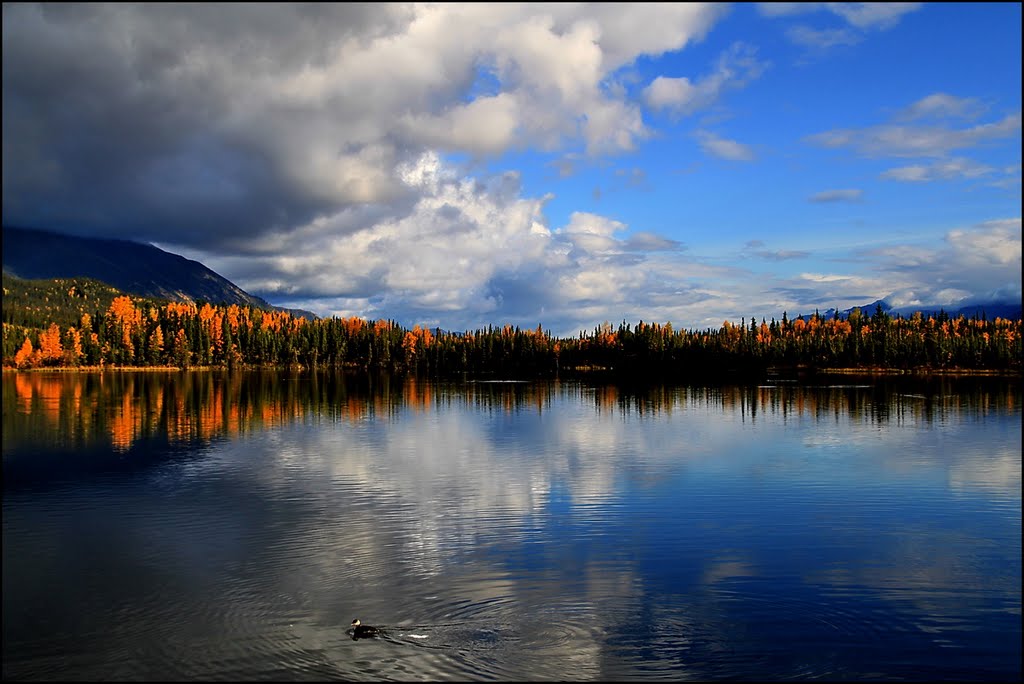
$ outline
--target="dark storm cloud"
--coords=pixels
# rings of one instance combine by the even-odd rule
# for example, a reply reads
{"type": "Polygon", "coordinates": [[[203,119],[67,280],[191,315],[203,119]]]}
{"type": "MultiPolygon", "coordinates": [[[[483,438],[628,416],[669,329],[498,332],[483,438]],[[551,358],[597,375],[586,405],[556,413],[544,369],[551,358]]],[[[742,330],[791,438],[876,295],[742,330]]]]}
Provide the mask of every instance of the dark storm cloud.
{"type": "Polygon", "coordinates": [[[551,284],[543,272],[517,274],[504,274],[494,277],[487,283],[486,296],[500,304],[503,312],[517,320],[525,319],[537,316],[537,303],[547,301],[550,296],[550,290],[551,284]]]}
{"type": "MultiPolygon", "coordinates": [[[[353,225],[337,218],[354,207],[377,205],[389,209],[378,221],[402,221],[421,197],[434,191],[404,173],[437,149],[484,156],[536,143],[555,148],[568,137],[592,150],[628,150],[647,133],[635,105],[606,87],[606,77],[641,54],[660,54],[703,36],[722,13],[716,6],[664,4],[612,9],[598,5],[473,5],[232,3],[4,4],[3,9],[3,219],[5,223],[151,241],[201,251],[207,256],[260,253],[323,220],[334,231],[371,229],[376,223],[353,225]],[[495,85],[496,92],[473,92],[480,77],[495,85]],[[636,32],[626,16],[658,30],[636,32]],[[549,60],[550,49],[573,59],[549,60]]],[[[301,243],[291,241],[287,255],[304,255],[301,243]]]]}
{"type": "Polygon", "coordinates": [[[357,34],[365,40],[394,28],[396,19],[375,5],[218,5],[3,5],[3,223],[208,247],[220,242],[239,242],[274,230],[304,224],[321,213],[344,208],[344,197],[324,195],[297,181],[283,161],[289,130],[295,129],[298,145],[306,144],[302,128],[321,117],[310,111],[243,110],[247,102],[259,107],[269,101],[259,89],[310,64],[324,63],[332,46],[357,34]]]}

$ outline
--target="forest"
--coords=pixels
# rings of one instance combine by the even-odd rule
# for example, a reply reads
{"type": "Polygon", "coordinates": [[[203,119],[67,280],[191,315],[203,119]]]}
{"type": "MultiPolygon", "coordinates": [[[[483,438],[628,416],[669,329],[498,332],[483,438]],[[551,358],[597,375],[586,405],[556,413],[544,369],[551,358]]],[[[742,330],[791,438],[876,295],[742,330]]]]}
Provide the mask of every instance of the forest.
{"type": "Polygon", "coordinates": [[[3,360],[4,368],[143,367],[226,367],[359,368],[431,376],[464,374],[513,378],[548,377],[576,372],[603,371],[632,376],[691,377],[728,373],[755,374],[774,369],[841,369],[925,371],[959,370],[1021,373],[1023,320],[939,315],[890,316],[879,307],[873,312],[854,311],[848,316],[757,319],[753,317],[702,330],[677,330],[669,323],[605,323],[571,338],[554,337],[539,324],[535,329],[506,326],[457,332],[421,327],[404,328],[394,321],[336,317],[311,320],[284,312],[247,307],[151,300],[127,295],[97,281],[78,279],[27,281],[4,275],[3,360]]]}

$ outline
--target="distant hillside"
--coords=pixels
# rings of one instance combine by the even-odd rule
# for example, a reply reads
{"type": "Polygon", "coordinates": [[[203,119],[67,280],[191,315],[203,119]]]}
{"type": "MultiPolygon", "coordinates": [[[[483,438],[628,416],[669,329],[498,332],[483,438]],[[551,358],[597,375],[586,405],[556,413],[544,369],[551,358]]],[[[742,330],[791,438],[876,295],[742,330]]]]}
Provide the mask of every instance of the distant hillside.
{"type": "MultiPolygon", "coordinates": [[[[42,330],[52,323],[65,327],[78,326],[84,313],[96,318],[106,312],[115,298],[126,293],[102,282],[86,278],[24,280],[4,271],[2,276],[3,292],[3,322],[5,326],[19,326],[20,328],[42,330]]],[[[158,305],[161,300],[141,299],[158,305]]]]}
{"type": "Polygon", "coordinates": [[[312,319],[317,317],[310,312],[284,309],[248,293],[202,264],[147,244],[123,240],[78,237],[53,232],[4,227],[2,238],[3,271],[25,280],[61,278],[91,278],[125,292],[147,298],[186,302],[205,301],[217,304],[235,304],[269,310],[286,310],[295,315],[312,319]]]}

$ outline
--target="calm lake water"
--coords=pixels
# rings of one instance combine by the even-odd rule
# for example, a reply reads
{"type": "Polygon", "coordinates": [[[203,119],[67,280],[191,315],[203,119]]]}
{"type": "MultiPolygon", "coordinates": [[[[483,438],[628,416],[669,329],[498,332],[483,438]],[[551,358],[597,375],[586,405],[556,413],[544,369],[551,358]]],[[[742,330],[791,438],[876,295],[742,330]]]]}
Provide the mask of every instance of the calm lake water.
{"type": "Polygon", "coordinates": [[[1019,380],[833,381],[741,387],[627,387],[586,383],[412,382],[332,373],[4,373],[3,377],[3,678],[29,680],[481,680],[814,679],[1013,680],[1021,677],[1021,388],[1019,380]],[[385,628],[384,638],[353,640],[346,631],[353,618],[385,628]]]}

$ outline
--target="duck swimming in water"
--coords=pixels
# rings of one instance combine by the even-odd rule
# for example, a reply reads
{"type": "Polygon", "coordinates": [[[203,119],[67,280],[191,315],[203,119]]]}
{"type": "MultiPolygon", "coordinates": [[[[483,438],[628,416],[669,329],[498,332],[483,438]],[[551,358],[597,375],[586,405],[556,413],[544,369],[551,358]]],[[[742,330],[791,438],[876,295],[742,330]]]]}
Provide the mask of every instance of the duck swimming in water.
{"type": "Polygon", "coordinates": [[[366,638],[372,638],[378,636],[382,633],[380,629],[376,627],[361,624],[359,618],[352,620],[351,629],[353,639],[366,638]]]}

